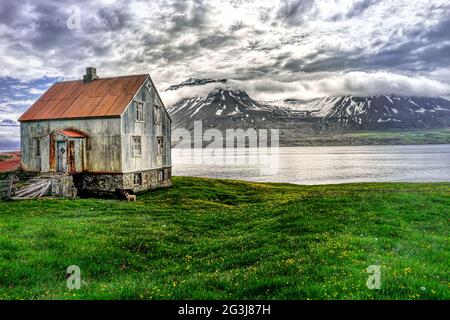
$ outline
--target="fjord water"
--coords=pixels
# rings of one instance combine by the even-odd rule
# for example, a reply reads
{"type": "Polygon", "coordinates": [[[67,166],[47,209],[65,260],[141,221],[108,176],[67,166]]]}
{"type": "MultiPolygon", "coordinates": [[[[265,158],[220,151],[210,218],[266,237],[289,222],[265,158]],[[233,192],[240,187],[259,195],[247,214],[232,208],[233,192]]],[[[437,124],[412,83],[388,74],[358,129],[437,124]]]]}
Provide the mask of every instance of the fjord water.
{"type": "Polygon", "coordinates": [[[230,152],[222,149],[208,150],[190,150],[172,149],[173,175],[232,179],[262,182],[281,182],[312,185],[317,184],[332,184],[358,182],[450,182],[450,144],[443,145],[402,145],[380,146],[343,146],[321,147],[281,147],[267,157],[267,152],[254,149],[235,149],[230,152]]]}

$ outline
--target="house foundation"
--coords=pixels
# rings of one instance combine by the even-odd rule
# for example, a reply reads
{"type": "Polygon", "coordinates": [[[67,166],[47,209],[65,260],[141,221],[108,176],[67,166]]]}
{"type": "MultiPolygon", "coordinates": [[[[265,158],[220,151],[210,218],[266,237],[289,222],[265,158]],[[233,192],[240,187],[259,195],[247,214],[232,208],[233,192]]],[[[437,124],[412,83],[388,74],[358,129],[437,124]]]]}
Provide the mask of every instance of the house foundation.
{"type": "Polygon", "coordinates": [[[75,175],[74,179],[77,189],[87,192],[98,192],[113,193],[120,190],[127,191],[134,193],[164,187],[168,187],[172,186],[171,175],[171,167],[164,167],[162,168],[140,171],[129,173],[84,173],[75,175]]]}

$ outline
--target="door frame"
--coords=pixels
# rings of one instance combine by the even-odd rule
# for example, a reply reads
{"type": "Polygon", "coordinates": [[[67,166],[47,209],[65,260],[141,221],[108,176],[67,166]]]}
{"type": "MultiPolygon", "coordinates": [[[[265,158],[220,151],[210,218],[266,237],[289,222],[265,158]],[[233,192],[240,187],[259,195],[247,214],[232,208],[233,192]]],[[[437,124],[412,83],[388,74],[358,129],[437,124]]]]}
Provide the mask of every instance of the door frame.
{"type": "Polygon", "coordinates": [[[56,143],[56,172],[63,172],[63,173],[67,172],[67,141],[65,140],[57,140],[56,143]],[[60,168],[60,160],[61,159],[60,154],[60,146],[63,145],[64,147],[64,154],[61,164],[63,165],[60,168]]]}

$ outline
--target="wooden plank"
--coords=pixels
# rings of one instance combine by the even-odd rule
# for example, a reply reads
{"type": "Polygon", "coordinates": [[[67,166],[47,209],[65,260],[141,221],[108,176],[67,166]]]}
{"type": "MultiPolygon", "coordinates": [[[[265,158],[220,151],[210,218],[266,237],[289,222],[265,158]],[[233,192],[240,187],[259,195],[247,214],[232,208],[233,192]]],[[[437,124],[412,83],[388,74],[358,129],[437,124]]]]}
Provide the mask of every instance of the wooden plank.
{"type": "Polygon", "coordinates": [[[67,152],[68,162],[69,168],[68,169],[69,173],[73,174],[76,173],[75,160],[75,149],[74,142],[73,140],[69,140],[68,143],[68,154],[67,152]]]}
{"type": "Polygon", "coordinates": [[[20,197],[27,196],[31,194],[35,193],[40,190],[45,186],[47,185],[47,181],[45,181],[41,182],[35,183],[18,190],[18,191],[15,192],[14,197],[20,197]]]}
{"type": "Polygon", "coordinates": [[[53,134],[50,134],[49,157],[49,166],[51,171],[55,171],[56,162],[55,149],[55,145],[56,143],[55,138],[55,134],[51,133],[53,134]]]}
{"type": "Polygon", "coordinates": [[[15,175],[11,174],[10,176],[9,174],[9,183],[7,195],[8,198],[11,198],[12,193],[14,185],[14,181],[18,180],[18,179],[15,175]]]}

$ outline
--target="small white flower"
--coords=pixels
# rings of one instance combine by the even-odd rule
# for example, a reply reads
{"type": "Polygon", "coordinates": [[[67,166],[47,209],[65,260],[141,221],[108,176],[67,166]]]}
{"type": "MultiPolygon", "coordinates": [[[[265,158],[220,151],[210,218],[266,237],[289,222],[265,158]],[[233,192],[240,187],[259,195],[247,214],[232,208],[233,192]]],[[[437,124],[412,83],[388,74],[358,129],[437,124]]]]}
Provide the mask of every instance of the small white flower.
{"type": "Polygon", "coordinates": [[[423,285],[420,289],[423,291],[427,290],[426,289],[423,285]]]}

